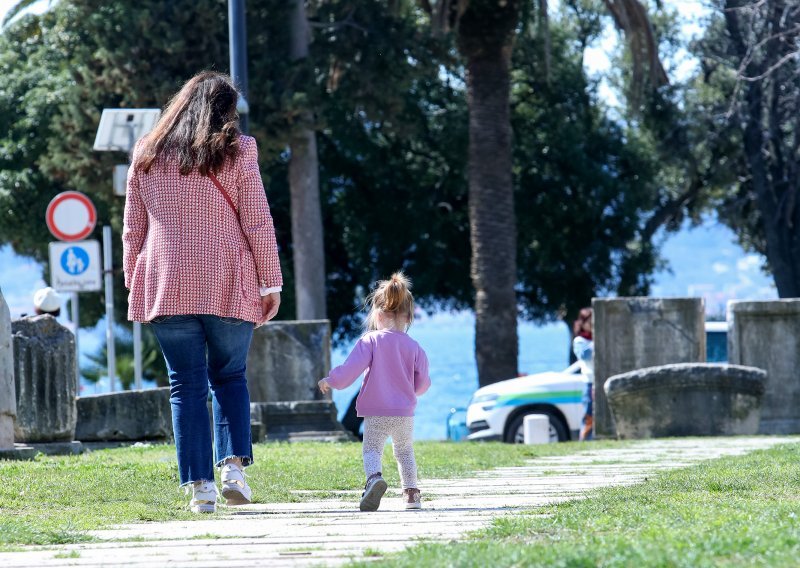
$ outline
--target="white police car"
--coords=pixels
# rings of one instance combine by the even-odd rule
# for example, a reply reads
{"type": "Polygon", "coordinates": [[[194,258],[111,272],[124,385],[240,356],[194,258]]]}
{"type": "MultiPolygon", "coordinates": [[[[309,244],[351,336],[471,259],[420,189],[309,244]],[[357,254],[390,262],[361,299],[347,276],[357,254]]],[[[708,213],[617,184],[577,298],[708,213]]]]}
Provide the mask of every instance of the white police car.
{"type": "MultiPolygon", "coordinates": [[[[529,414],[546,414],[550,419],[550,442],[576,440],[581,426],[584,410],[582,399],[585,384],[580,373],[578,362],[563,371],[539,373],[503,381],[478,389],[470,400],[466,415],[467,440],[500,440],[511,443],[523,443],[523,418],[529,414]]],[[[705,322],[707,362],[727,362],[727,322],[705,322]]],[[[455,439],[450,433],[450,425],[448,422],[448,438],[455,439]]]]}
{"type": "Polygon", "coordinates": [[[525,416],[531,414],[544,414],[550,418],[550,442],[556,442],[577,439],[584,413],[582,398],[585,385],[577,362],[563,371],[538,373],[495,383],[477,390],[470,401],[466,416],[466,425],[469,431],[467,440],[500,440],[511,443],[523,443],[523,421],[525,416]]]}

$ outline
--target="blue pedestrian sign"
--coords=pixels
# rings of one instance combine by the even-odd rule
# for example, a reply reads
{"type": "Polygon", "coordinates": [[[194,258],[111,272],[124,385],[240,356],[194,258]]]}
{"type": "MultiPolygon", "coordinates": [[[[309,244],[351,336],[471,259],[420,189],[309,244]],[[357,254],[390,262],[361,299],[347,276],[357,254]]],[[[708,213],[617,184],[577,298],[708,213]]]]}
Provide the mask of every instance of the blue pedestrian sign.
{"type": "Polygon", "coordinates": [[[61,255],[60,263],[62,268],[69,274],[75,276],[82,274],[89,268],[90,262],[88,253],[80,246],[71,245],[61,255]]]}
{"type": "Polygon", "coordinates": [[[49,246],[51,275],[51,286],[61,292],[78,292],[99,291],[102,287],[102,273],[100,263],[100,249],[98,241],[94,240],[59,242],[51,242],[49,246]]]}

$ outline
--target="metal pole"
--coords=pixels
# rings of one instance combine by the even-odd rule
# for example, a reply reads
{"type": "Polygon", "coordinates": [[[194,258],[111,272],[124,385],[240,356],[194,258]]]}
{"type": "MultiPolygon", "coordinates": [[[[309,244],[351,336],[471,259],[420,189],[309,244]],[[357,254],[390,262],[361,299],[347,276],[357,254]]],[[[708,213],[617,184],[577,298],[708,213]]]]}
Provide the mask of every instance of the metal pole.
{"type": "Polygon", "coordinates": [[[74,291],[71,295],[71,319],[74,326],[75,345],[76,357],[76,372],[78,384],[78,392],[80,392],[80,379],[81,375],[80,370],[80,359],[79,336],[79,306],[78,293],[74,291]]]}
{"type": "Polygon", "coordinates": [[[113,294],[113,273],[112,250],[112,235],[110,226],[103,226],[103,233],[104,278],[106,316],[107,324],[106,331],[107,353],[107,372],[110,383],[110,392],[115,392],[116,372],[115,348],[113,327],[114,323],[113,294]]]}
{"type": "Polygon", "coordinates": [[[134,370],[135,390],[142,390],[142,363],[141,340],[141,322],[133,322],[133,339],[134,361],[134,370]]]}
{"type": "Polygon", "coordinates": [[[229,22],[229,36],[230,70],[231,76],[240,93],[240,97],[237,106],[240,117],[240,127],[242,132],[247,133],[249,126],[249,106],[247,100],[247,91],[248,87],[247,74],[246,30],[245,17],[245,0],[228,0],[229,22]]]}

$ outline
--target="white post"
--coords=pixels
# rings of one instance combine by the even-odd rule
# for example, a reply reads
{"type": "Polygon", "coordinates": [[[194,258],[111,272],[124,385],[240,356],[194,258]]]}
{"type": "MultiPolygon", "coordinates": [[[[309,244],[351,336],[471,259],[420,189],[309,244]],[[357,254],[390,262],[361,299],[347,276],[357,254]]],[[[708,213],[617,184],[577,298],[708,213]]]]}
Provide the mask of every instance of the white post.
{"type": "Polygon", "coordinates": [[[78,392],[80,392],[80,379],[81,375],[80,370],[80,360],[79,337],[79,312],[78,293],[74,291],[71,295],[71,318],[74,328],[76,359],[76,370],[78,385],[78,392]]]}
{"type": "Polygon", "coordinates": [[[107,325],[106,331],[107,351],[107,372],[110,383],[110,392],[115,392],[116,372],[116,365],[114,335],[113,329],[114,323],[113,294],[113,272],[112,249],[112,240],[111,227],[107,225],[103,227],[104,282],[105,292],[105,301],[107,325]]]}
{"type": "Polygon", "coordinates": [[[550,442],[550,435],[549,431],[550,427],[549,416],[540,414],[532,414],[524,417],[523,422],[524,444],[546,444],[550,442]]]}
{"type": "Polygon", "coordinates": [[[141,328],[141,322],[133,322],[133,340],[134,362],[134,370],[135,390],[142,390],[142,361],[141,328]]]}

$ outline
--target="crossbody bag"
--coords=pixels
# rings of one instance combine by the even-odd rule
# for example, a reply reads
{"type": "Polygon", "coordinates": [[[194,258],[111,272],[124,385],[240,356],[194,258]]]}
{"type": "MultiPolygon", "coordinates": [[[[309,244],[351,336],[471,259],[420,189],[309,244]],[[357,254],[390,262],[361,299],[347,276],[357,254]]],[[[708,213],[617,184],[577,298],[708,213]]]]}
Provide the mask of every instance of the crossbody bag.
{"type": "Polygon", "coordinates": [[[215,186],[222,195],[231,208],[237,220],[237,224],[239,228],[245,243],[254,259],[255,261],[255,257],[246,234],[242,226],[240,217],[238,211],[229,195],[225,190],[221,183],[213,172],[209,170],[207,174],[215,186]]]}

